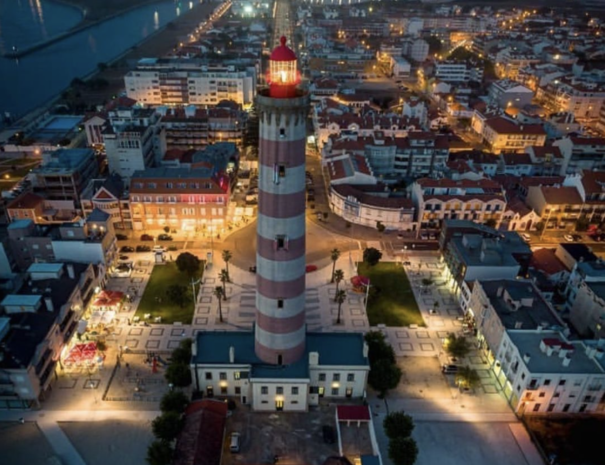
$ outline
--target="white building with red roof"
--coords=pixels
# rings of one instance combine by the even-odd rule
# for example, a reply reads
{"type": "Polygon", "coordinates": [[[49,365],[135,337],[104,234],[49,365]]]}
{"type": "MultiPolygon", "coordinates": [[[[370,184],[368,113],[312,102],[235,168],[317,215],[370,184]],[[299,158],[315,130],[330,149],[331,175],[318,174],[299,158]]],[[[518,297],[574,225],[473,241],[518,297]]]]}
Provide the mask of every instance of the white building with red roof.
{"type": "Polygon", "coordinates": [[[542,125],[534,124],[519,124],[505,117],[497,116],[485,120],[481,134],[484,142],[490,149],[494,153],[510,152],[517,153],[522,153],[529,146],[544,146],[546,139],[546,133],[542,125]]]}

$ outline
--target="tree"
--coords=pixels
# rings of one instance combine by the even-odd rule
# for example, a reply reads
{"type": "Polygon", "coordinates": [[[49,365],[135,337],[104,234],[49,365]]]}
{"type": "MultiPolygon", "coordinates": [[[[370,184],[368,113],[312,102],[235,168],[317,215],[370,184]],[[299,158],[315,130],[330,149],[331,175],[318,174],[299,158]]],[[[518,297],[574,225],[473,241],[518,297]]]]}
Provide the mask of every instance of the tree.
{"type": "Polygon", "coordinates": [[[228,272],[224,269],[222,269],[219,273],[219,280],[222,284],[223,296],[223,300],[227,301],[226,284],[228,281],[229,283],[229,277],[228,272]]]}
{"type": "Polygon", "coordinates": [[[457,336],[453,333],[449,333],[445,342],[445,349],[448,354],[453,357],[460,358],[464,358],[470,351],[470,347],[468,342],[465,337],[461,336],[457,336]]]}
{"type": "Polygon", "coordinates": [[[183,421],[181,417],[181,414],[173,411],[168,411],[155,418],[152,423],[152,429],[154,436],[158,439],[169,442],[176,439],[183,426],[183,421]]]}
{"type": "Polygon", "coordinates": [[[175,412],[179,414],[182,414],[189,403],[189,399],[186,394],[181,391],[174,390],[168,392],[162,397],[160,405],[162,412],[175,412]]]}
{"type": "Polygon", "coordinates": [[[473,389],[479,386],[481,381],[479,376],[476,370],[466,366],[460,369],[456,375],[456,382],[460,388],[464,388],[473,389]]]}
{"type": "Polygon", "coordinates": [[[174,450],[168,442],[164,441],[155,440],[149,445],[146,459],[149,465],[168,465],[171,463],[174,450]]]}
{"type": "Polygon", "coordinates": [[[389,443],[388,452],[389,457],[395,465],[413,465],[416,461],[418,453],[418,448],[415,440],[410,437],[396,437],[398,438],[391,439],[389,443]]]}
{"type": "Polygon", "coordinates": [[[334,281],[334,276],[336,263],[339,258],[341,254],[340,250],[336,248],[334,248],[330,253],[330,257],[333,263],[332,276],[331,282],[333,283],[334,281]]]}
{"type": "Polygon", "coordinates": [[[170,231],[170,227],[168,226],[166,226],[163,228],[164,232],[168,234],[170,231]]]}
{"type": "Polygon", "coordinates": [[[213,295],[217,298],[218,302],[219,314],[219,320],[222,324],[223,321],[222,310],[222,300],[224,296],[223,286],[216,286],[213,292],[213,295]]]}
{"type": "Polygon", "coordinates": [[[497,224],[497,221],[494,219],[492,218],[490,218],[485,221],[484,225],[491,228],[495,228],[497,224]]]}
{"type": "Polygon", "coordinates": [[[177,284],[171,284],[166,291],[167,297],[174,303],[178,305],[183,308],[188,299],[186,292],[187,292],[187,287],[183,285],[177,284]]]}
{"type": "Polygon", "coordinates": [[[402,375],[401,369],[397,365],[386,359],[382,359],[375,362],[371,367],[368,379],[368,383],[376,390],[378,391],[381,398],[385,396],[387,391],[390,389],[396,388],[402,375]]]}
{"type": "Polygon", "coordinates": [[[229,262],[232,258],[232,253],[228,250],[223,250],[222,255],[223,261],[225,262],[227,275],[229,276],[229,262]]]}
{"type": "Polygon", "coordinates": [[[372,247],[365,249],[363,255],[363,261],[367,263],[371,266],[375,266],[379,262],[382,257],[382,253],[377,249],[372,247]]]}
{"type": "Polygon", "coordinates": [[[536,222],[535,227],[536,231],[541,232],[545,229],[545,223],[542,221],[541,221],[537,223],[536,222]]]}
{"type": "Polygon", "coordinates": [[[336,292],[335,300],[338,304],[338,308],[337,319],[336,324],[340,324],[341,320],[341,307],[346,298],[346,293],[344,290],[340,290],[336,292]]]}
{"type": "Polygon", "coordinates": [[[178,363],[189,364],[191,360],[192,353],[191,348],[191,339],[187,338],[180,343],[179,347],[175,348],[172,352],[171,357],[171,363],[178,363]]]}
{"type": "Polygon", "coordinates": [[[336,302],[336,295],[338,295],[340,282],[344,280],[344,272],[339,269],[333,272],[333,280],[336,284],[336,292],[334,301],[336,302]]]}
{"type": "Polygon", "coordinates": [[[386,416],[383,422],[385,433],[391,440],[400,437],[410,437],[414,428],[413,418],[403,412],[392,412],[386,416]]]}
{"type": "Polygon", "coordinates": [[[179,255],[176,260],[176,265],[180,272],[185,273],[191,278],[197,275],[200,269],[201,263],[200,259],[196,256],[188,252],[184,252],[179,255]]]}
{"type": "Polygon", "coordinates": [[[192,381],[191,372],[189,366],[185,364],[181,363],[171,363],[168,367],[166,371],[165,376],[166,380],[171,384],[176,387],[186,387],[191,385],[192,381]]]}
{"type": "Polygon", "coordinates": [[[379,331],[371,331],[366,334],[364,339],[368,346],[368,356],[371,367],[379,360],[386,360],[391,363],[395,363],[395,355],[392,347],[386,342],[384,334],[379,331]]]}
{"type": "Polygon", "coordinates": [[[379,221],[377,221],[376,224],[376,229],[377,229],[379,233],[383,233],[385,231],[386,227],[379,221]]]}

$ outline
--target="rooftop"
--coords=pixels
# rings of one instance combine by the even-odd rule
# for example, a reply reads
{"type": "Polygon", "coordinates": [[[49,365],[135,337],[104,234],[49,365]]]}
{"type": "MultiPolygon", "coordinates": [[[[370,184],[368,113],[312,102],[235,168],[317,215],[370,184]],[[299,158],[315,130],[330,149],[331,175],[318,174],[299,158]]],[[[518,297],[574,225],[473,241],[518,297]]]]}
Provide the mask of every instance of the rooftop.
{"type": "Polygon", "coordinates": [[[511,267],[518,266],[519,262],[515,255],[520,254],[531,254],[531,249],[515,232],[511,233],[503,233],[499,236],[495,237],[485,237],[480,234],[467,234],[452,237],[449,243],[451,250],[455,252],[461,262],[467,267],[475,267],[494,266],[511,267]]]}
{"type": "Polygon", "coordinates": [[[597,261],[598,258],[587,245],[579,243],[561,243],[557,246],[560,247],[570,255],[575,261],[592,262],[597,261]]]}

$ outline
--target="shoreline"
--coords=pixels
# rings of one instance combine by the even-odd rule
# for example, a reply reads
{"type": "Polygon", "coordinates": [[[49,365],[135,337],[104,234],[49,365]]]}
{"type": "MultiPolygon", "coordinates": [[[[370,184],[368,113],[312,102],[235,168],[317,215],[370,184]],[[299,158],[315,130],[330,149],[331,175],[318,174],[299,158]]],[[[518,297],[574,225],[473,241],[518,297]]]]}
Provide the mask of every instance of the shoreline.
{"type": "Polygon", "coordinates": [[[11,59],[18,59],[43,49],[71,36],[115,18],[122,16],[145,6],[166,1],[168,0],[145,0],[114,12],[105,15],[100,18],[91,20],[87,19],[87,9],[72,0],[45,0],[48,1],[78,9],[81,13],[82,17],[78,24],[67,30],[52,37],[35,43],[25,48],[20,50],[4,52],[0,56],[11,59]]]}

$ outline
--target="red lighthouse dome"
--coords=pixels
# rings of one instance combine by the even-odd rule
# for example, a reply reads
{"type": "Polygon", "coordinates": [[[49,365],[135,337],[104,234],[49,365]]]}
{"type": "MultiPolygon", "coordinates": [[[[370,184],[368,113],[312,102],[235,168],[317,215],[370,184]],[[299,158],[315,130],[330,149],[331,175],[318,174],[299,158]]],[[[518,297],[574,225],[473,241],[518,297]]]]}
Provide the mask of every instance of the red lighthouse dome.
{"type": "Polygon", "coordinates": [[[284,35],[280,39],[280,45],[273,50],[270,57],[269,66],[269,72],[267,78],[270,87],[269,92],[270,96],[274,98],[290,98],[296,96],[296,87],[300,80],[297,68],[297,58],[293,50],[286,46],[287,39],[284,35]]]}

